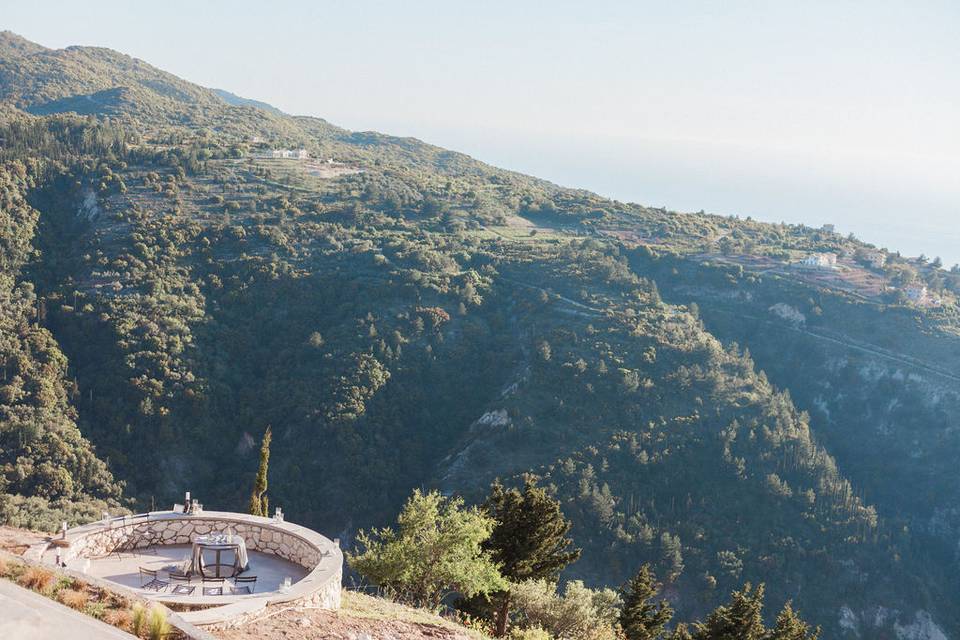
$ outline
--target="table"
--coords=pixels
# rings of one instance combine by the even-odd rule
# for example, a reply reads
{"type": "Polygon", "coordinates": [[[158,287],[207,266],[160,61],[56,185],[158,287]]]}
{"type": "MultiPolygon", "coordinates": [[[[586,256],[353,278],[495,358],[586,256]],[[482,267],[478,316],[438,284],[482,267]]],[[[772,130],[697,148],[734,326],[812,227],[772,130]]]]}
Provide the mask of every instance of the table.
{"type": "Polygon", "coordinates": [[[241,573],[249,568],[248,557],[244,539],[239,536],[212,535],[210,536],[198,536],[193,541],[190,571],[190,575],[197,574],[203,577],[231,577],[241,573]],[[213,552],[215,556],[215,563],[207,564],[204,559],[204,552],[213,552]],[[225,551],[232,554],[233,563],[225,563],[221,561],[221,554],[225,551]],[[214,568],[214,575],[209,575],[206,570],[214,568]]]}

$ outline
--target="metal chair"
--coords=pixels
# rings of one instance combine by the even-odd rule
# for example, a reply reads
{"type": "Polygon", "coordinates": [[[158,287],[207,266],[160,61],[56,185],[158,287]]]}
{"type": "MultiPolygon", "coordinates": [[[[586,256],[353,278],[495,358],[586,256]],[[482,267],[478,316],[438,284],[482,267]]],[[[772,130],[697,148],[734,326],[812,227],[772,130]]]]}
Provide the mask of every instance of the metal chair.
{"type": "Polygon", "coordinates": [[[147,569],[143,567],[139,567],[139,572],[141,583],[141,588],[158,592],[169,586],[169,582],[165,581],[159,579],[157,570],[147,569]]]}
{"type": "Polygon", "coordinates": [[[205,578],[203,580],[203,586],[202,591],[204,596],[223,596],[223,588],[224,578],[205,578]],[[214,586],[206,586],[209,584],[214,586]]]}
{"type": "Polygon", "coordinates": [[[230,588],[231,595],[248,594],[252,594],[254,590],[257,579],[257,576],[238,576],[233,579],[234,586],[230,588]]]}
{"type": "Polygon", "coordinates": [[[168,573],[171,583],[181,583],[179,584],[174,584],[170,592],[177,595],[192,595],[197,587],[189,584],[191,579],[189,575],[182,572],[172,571],[168,573]]]}

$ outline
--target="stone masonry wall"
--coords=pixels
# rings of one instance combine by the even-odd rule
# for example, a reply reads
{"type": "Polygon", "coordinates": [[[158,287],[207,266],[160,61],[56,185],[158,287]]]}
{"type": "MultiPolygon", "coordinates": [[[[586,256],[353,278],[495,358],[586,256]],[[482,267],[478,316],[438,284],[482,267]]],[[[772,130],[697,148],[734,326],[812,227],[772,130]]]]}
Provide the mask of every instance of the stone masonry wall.
{"type": "Polygon", "coordinates": [[[190,544],[194,536],[212,533],[236,533],[244,539],[248,550],[254,550],[274,555],[298,564],[309,571],[319,564],[324,552],[298,536],[266,525],[192,517],[181,519],[166,519],[116,524],[111,528],[92,532],[72,542],[65,559],[104,556],[119,548],[123,550],[160,545],[190,544]]]}

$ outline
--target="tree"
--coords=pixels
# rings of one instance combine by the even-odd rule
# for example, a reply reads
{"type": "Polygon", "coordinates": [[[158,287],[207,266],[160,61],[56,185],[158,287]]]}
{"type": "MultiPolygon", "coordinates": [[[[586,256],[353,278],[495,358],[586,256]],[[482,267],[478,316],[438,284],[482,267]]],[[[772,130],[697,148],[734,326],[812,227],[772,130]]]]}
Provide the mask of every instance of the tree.
{"type": "Polygon", "coordinates": [[[768,635],[766,640],[818,640],[820,633],[820,628],[813,629],[796,614],[793,610],[790,602],[787,602],[778,617],[774,628],[768,635]]]}
{"type": "Polygon", "coordinates": [[[561,596],[554,581],[544,580],[528,580],[512,586],[512,591],[517,611],[524,628],[541,628],[549,632],[552,637],[573,640],[613,640],[617,637],[615,631],[618,612],[621,602],[616,592],[610,589],[590,590],[580,581],[574,580],[567,583],[561,596]]]}
{"type": "Polygon", "coordinates": [[[251,496],[249,510],[250,514],[254,515],[265,516],[269,516],[269,505],[268,498],[266,494],[268,486],[268,471],[270,451],[270,447],[272,436],[271,427],[268,426],[264,434],[261,445],[259,466],[253,491],[251,496]]]}
{"type": "Polygon", "coordinates": [[[722,605],[709,614],[704,623],[696,623],[692,640],[764,640],[767,633],[762,620],[764,593],[764,584],[759,585],[754,591],[748,582],[741,591],[733,592],[730,605],[722,605]]]}
{"type": "MultiPolygon", "coordinates": [[[[572,525],[563,515],[558,501],[550,497],[544,489],[536,486],[535,480],[527,478],[522,492],[516,488],[507,489],[497,481],[492,485],[490,494],[484,504],[485,510],[496,523],[491,536],[483,545],[500,566],[502,575],[513,583],[543,579],[556,580],[562,570],[580,557],[580,549],[571,549],[572,541],[567,536],[572,525]]],[[[504,590],[492,596],[495,603],[495,631],[498,636],[504,636],[509,621],[510,601],[510,590],[504,590]]]]}
{"type": "Polygon", "coordinates": [[[669,640],[693,640],[693,636],[689,633],[688,627],[685,623],[681,623],[675,627],[669,636],[669,640]]]}
{"type": "Polygon", "coordinates": [[[493,531],[494,520],[477,508],[464,508],[461,498],[445,498],[435,491],[423,494],[417,489],[406,503],[397,519],[397,531],[387,527],[357,534],[357,542],[363,549],[362,553],[348,554],[348,564],[356,571],[409,604],[436,609],[447,596],[457,593],[468,597],[500,590],[507,586],[495,563],[482,547],[493,531]]]}
{"type": "Polygon", "coordinates": [[[648,564],[644,564],[633,578],[621,590],[623,604],[619,616],[619,623],[627,640],[653,640],[661,636],[665,626],[672,617],[673,611],[666,600],[662,600],[658,605],[652,605],[651,600],[659,590],[653,572],[648,564]]]}

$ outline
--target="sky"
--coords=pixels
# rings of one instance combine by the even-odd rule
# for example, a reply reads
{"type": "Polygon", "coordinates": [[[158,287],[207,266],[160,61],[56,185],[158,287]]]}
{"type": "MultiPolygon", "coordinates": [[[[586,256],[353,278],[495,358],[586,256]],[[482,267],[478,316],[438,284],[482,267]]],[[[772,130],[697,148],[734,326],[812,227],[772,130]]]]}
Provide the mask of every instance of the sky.
{"type": "Polygon", "coordinates": [[[461,2],[456,0],[233,2],[61,2],[0,0],[0,26],[47,46],[96,45],[121,50],[189,80],[271,103],[289,113],[319,116],[346,128],[412,136],[465,152],[487,162],[622,200],[680,210],[751,216],[760,220],[836,224],[838,230],[910,255],[940,255],[950,265],[960,258],[960,1],[782,1],[507,1],[461,2]]]}

